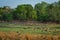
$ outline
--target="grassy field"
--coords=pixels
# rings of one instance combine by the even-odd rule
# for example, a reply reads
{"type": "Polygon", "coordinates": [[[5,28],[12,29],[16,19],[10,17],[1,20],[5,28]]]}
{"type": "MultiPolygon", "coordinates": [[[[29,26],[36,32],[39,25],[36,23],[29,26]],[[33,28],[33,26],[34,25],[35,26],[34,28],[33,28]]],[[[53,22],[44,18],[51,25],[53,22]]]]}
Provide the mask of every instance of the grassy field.
{"type": "Polygon", "coordinates": [[[24,23],[0,23],[0,40],[60,40],[60,24],[50,23],[35,23],[37,24],[33,23],[27,24],[28,23],[22,24],[24,23]]]}
{"type": "Polygon", "coordinates": [[[9,23],[0,23],[0,32],[13,32],[22,33],[26,34],[24,33],[36,34],[46,34],[59,35],[60,33],[60,24],[46,24],[48,23],[45,24],[41,23],[38,25],[33,24],[31,25],[27,25],[19,24],[15,24],[11,23],[13,24],[9,23]]]}

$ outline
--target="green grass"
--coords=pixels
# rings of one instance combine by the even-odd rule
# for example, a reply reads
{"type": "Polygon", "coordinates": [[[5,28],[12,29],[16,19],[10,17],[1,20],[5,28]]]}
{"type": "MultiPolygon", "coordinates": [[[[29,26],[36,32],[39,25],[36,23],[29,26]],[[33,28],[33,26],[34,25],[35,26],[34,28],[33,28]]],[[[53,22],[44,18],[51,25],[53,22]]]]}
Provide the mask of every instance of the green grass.
{"type": "Polygon", "coordinates": [[[0,32],[12,32],[25,33],[38,34],[54,34],[52,35],[56,34],[56,35],[60,34],[60,24],[44,24],[36,25],[28,26],[19,24],[15,24],[5,23],[0,23],[0,32]],[[46,31],[42,28],[48,28],[50,29],[46,29],[48,30],[46,31]]]}
{"type": "Polygon", "coordinates": [[[36,29],[36,30],[29,29],[19,28],[0,28],[0,32],[14,32],[25,33],[36,33],[34,34],[38,33],[41,33],[41,30],[36,29]]]}

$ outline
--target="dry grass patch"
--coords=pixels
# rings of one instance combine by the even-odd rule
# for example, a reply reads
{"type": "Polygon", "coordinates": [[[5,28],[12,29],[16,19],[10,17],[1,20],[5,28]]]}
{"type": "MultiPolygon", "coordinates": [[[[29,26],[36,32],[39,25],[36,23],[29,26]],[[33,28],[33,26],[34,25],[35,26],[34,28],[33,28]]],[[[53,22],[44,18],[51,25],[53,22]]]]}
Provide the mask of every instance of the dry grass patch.
{"type": "Polygon", "coordinates": [[[60,40],[60,36],[55,35],[53,36],[54,35],[49,35],[37,34],[22,34],[14,32],[6,33],[4,32],[0,32],[0,40],[60,40]]]}

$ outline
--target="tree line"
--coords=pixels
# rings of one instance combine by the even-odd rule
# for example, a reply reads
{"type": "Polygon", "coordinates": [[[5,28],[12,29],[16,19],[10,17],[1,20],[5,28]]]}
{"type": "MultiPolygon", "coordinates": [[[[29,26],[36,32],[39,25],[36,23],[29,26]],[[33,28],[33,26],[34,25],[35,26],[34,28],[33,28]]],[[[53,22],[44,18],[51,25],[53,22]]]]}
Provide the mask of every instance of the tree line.
{"type": "Polygon", "coordinates": [[[5,21],[9,21],[16,20],[25,21],[29,20],[27,21],[34,21],[47,22],[60,22],[60,1],[52,3],[51,4],[46,2],[43,2],[35,4],[35,6],[33,8],[31,4],[25,4],[19,5],[15,8],[13,9],[8,6],[0,7],[0,21],[3,21],[1,20],[5,21]]]}

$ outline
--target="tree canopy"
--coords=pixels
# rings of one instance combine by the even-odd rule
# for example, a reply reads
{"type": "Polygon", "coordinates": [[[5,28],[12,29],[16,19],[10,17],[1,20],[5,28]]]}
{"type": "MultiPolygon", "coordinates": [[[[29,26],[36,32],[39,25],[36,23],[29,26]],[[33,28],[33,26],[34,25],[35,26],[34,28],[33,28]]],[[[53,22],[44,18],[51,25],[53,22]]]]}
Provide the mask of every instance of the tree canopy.
{"type": "Polygon", "coordinates": [[[37,3],[34,7],[30,4],[25,4],[19,5],[14,9],[13,9],[8,6],[0,7],[0,20],[8,21],[17,20],[27,21],[27,20],[31,21],[35,21],[46,22],[60,22],[60,1],[56,2],[50,4],[45,2],[39,3],[37,3]]]}

